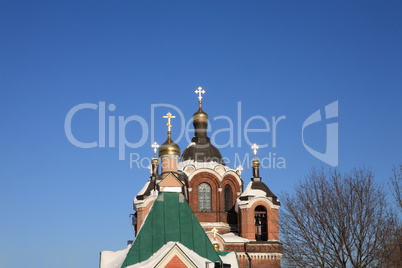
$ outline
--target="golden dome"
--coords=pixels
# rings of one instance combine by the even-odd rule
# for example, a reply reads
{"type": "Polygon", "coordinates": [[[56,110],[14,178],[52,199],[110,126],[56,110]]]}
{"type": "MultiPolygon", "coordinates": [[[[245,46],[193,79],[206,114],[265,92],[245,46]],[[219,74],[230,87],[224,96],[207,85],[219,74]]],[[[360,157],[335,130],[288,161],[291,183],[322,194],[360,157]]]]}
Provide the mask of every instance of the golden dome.
{"type": "Polygon", "coordinates": [[[169,130],[167,139],[159,148],[159,157],[161,157],[165,155],[173,155],[180,156],[180,148],[177,144],[172,141],[170,132],[169,130]]]}
{"type": "Polygon", "coordinates": [[[202,109],[201,104],[197,112],[193,114],[193,122],[195,123],[199,122],[202,123],[206,123],[208,120],[208,116],[202,109]]]}
{"type": "Polygon", "coordinates": [[[255,167],[259,167],[260,165],[260,163],[258,159],[256,158],[254,158],[252,162],[252,166],[255,167]]]}

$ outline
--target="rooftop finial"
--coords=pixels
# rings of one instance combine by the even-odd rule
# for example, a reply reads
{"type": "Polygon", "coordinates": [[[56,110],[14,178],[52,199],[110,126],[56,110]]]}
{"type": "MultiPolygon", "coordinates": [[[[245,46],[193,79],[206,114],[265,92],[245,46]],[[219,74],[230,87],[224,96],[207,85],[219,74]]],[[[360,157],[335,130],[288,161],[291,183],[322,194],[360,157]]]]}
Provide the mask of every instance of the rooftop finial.
{"type": "Polygon", "coordinates": [[[215,227],[210,231],[213,233],[214,239],[215,241],[216,237],[217,232],[218,234],[218,229],[215,228],[215,227]]]}
{"type": "Polygon", "coordinates": [[[251,150],[252,148],[254,154],[254,158],[252,162],[253,172],[253,176],[252,180],[259,179],[259,169],[260,163],[257,157],[257,151],[259,148],[260,147],[256,144],[254,144],[251,146],[251,150]]]}
{"type": "Polygon", "coordinates": [[[236,172],[241,176],[243,168],[240,164],[236,169],[236,172]]]}
{"type": "Polygon", "coordinates": [[[158,174],[158,169],[159,161],[156,155],[157,149],[160,147],[158,143],[154,142],[151,146],[152,147],[154,152],[154,156],[151,162],[150,170],[151,174],[151,176],[158,174]]]}
{"type": "Polygon", "coordinates": [[[154,158],[156,158],[156,154],[158,147],[159,149],[159,144],[155,142],[150,146],[153,148],[154,152],[154,158]]]}
{"type": "Polygon", "coordinates": [[[202,103],[202,94],[205,94],[205,90],[202,89],[202,87],[198,87],[198,88],[196,91],[195,89],[195,93],[199,95],[198,96],[200,107],[202,103]]]}
{"type": "Polygon", "coordinates": [[[170,155],[180,156],[180,148],[171,138],[171,129],[172,125],[171,124],[171,120],[172,118],[176,118],[176,116],[172,116],[172,115],[169,111],[166,116],[163,116],[163,118],[167,118],[167,123],[168,129],[167,136],[168,136],[166,141],[159,147],[159,157],[170,155]]]}
{"type": "Polygon", "coordinates": [[[251,147],[252,151],[253,149],[254,158],[258,157],[257,156],[257,151],[259,148],[259,146],[258,145],[254,143],[251,147]]]}
{"type": "Polygon", "coordinates": [[[170,124],[170,120],[171,118],[175,118],[175,116],[172,116],[172,115],[169,111],[166,116],[163,116],[163,118],[167,118],[168,120],[167,124],[168,128],[168,132],[172,131],[171,130],[172,125],[170,124]]]}

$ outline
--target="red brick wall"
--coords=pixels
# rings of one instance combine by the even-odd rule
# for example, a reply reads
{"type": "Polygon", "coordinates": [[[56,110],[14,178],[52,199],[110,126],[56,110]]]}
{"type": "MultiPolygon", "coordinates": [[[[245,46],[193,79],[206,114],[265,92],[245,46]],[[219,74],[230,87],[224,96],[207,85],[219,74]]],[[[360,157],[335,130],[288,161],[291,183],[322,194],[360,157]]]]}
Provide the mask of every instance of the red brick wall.
{"type": "Polygon", "coordinates": [[[189,187],[193,189],[189,194],[189,203],[190,207],[195,214],[197,218],[200,222],[220,222],[233,224],[237,224],[237,217],[236,213],[232,213],[228,214],[225,210],[224,189],[227,184],[231,186],[232,192],[232,203],[234,204],[237,197],[237,193],[240,192],[241,185],[239,185],[238,181],[231,175],[225,176],[221,183],[216,176],[210,173],[206,172],[202,172],[194,176],[190,182],[189,187]],[[208,183],[211,187],[212,201],[211,212],[198,212],[198,186],[202,183],[208,183]]]}
{"type": "Polygon", "coordinates": [[[267,203],[263,201],[256,201],[251,208],[243,209],[240,210],[240,222],[241,226],[240,231],[241,236],[251,240],[255,240],[256,228],[255,224],[254,219],[255,208],[260,205],[265,207],[267,211],[267,215],[268,219],[267,221],[268,227],[268,240],[279,240],[279,236],[278,213],[278,209],[271,209],[267,203]]]}
{"type": "MultiPolygon", "coordinates": [[[[251,268],[280,268],[280,260],[272,260],[262,259],[256,258],[258,259],[251,259],[251,268]]],[[[238,267],[241,268],[248,268],[247,266],[245,267],[238,267]]]]}
{"type": "MultiPolygon", "coordinates": [[[[250,266],[249,267],[249,262],[250,262],[248,257],[247,256],[241,255],[242,256],[238,256],[238,260],[239,268],[249,268],[250,266]]],[[[261,266],[261,268],[265,268],[265,266],[261,266]]]]}
{"type": "Polygon", "coordinates": [[[186,265],[176,256],[175,255],[165,267],[166,268],[186,268],[186,265]]]}
{"type": "Polygon", "coordinates": [[[247,209],[241,209],[240,212],[240,234],[241,236],[250,240],[255,240],[255,231],[254,214],[254,210],[245,208],[247,209]]]}
{"type": "Polygon", "coordinates": [[[142,208],[137,208],[136,213],[137,211],[137,216],[136,214],[137,219],[136,230],[136,234],[138,234],[138,232],[142,224],[149,212],[152,205],[153,205],[154,201],[151,201],[146,207],[142,208]]]}
{"type": "Polygon", "coordinates": [[[253,256],[245,254],[244,255],[244,251],[242,254],[238,254],[238,258],[239,268],[279,268],[281,267],[280,262],[282,262],[278,259],[273,258],[266,256],[259,256],[253,255],[253,256]]]}
{"type": "Polygon", "coordinates": [[[278,210],[276,209],[270,209],[267,211],[268,215],[268,239],[271,240],[279,240],[279,227],[278,214],[278,210]]]}

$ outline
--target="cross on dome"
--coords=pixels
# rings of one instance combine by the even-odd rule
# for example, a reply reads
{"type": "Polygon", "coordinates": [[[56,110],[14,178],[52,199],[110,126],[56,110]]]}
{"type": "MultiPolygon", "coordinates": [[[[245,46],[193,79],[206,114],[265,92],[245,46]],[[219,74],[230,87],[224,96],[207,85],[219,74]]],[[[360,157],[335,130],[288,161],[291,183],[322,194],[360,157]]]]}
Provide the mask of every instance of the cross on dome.
{"type": "Polygon", "coordinates": [[[258,145],[254,143],[251,147],[252,151],[253,149],[254,157],[258,156],[257,155],[257,151],[259,148],[259,146],[258,145]]]}
{"type": "Polygon", "coordinates": [[[157,149],[161,146],[157,143],[155,142],[150,146],[153,148],[154,152],[154,157],[156,158],[157,149]]]}
{"type": "Polygon", "coordinates": [[[201,88],[203,87],[198,87],[197,91],[196,89],[195,92],[197,94],[198,94],[199,103],[203,102],[202,101],[202,94],[205,94],[206,91],[201,88]]]}
{"type": "Polygon", "coordinates": [[[210,231],[213,233],[214,237],[215,240],[216,237],[216,233],[217,235],[218,231],[215,227],[210,231]]]}
{"type": "Polygon", "coordinates": [[[243,168],[240,164],[237,168],[238,174],[241,175],[243,168]]]}
{"type": "Polygon", "coordinates": [[[163,118],[167,118],[168,120],[167,124],[168,128],[168,132],[172,131],[171,130],[172,125],[170,124],[170,120],[171,118],[175,118],[177,117],[173,116],[172,115],[169,111],[166,116],[163,116],[163,118]]]}

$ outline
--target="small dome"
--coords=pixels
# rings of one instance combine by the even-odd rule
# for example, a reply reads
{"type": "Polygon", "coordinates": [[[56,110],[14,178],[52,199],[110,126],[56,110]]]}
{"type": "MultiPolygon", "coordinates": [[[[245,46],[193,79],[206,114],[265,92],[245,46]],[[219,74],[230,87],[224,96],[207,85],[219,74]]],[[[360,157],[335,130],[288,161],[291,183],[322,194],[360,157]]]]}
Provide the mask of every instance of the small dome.
{"type": "Polygon", "coordinates": [[[183,162],[187,160],[192,160],[196,162],[216,162],[220,164],[225,165],[225,163],[218,149],[210,143],[210,139],[207,135],[208,118],[208,114],[203,111],[201,102],[199,102],[199,106],[198,111],[194,113],[192,118],[195,132],[195,136],[192,138],[192,142],[184,151],[182,155],[181,160],[183,162]]]}
{"type": "Polygon", "coordinates": [[[157,158],[153,158],[152,160],[152,164],[157,165],[159,164],[159,159],[157,158]]]}
{"type": "Polygon", "coordinates": [[[260,165],[260,163],[258,159],[256,158],[254,158],[252,162],[252,166],[255,167],[259,167],[260,165]]]}
{"type": "Polygon", "coordinates": [[[193,114],[193,120],[194,124],[197,123],[207,123],[208,121],[208,114],[203,111],[201,106],[200,106],[197,112],[193,114]]]}
{"type": "Polygon", "coordinates": [[[170,132],[168,132],[168,137],[166,141],[159,147],[159,157],[161,157],[165,155],[173,155],[180,156],[180,148],[177,144],[172,141],[170,132]]]}

